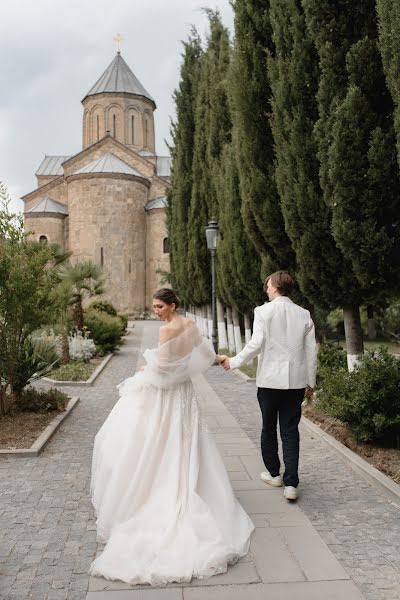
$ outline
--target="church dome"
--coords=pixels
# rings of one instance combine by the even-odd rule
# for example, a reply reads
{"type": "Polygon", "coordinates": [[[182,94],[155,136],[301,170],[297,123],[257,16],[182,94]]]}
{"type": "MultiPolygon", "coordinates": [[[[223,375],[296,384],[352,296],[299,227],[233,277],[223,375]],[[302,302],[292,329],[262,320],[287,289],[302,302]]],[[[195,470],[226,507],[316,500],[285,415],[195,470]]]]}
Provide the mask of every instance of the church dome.
{"type": "Polygon", "coordinates": [[[155,142],[154,119],[153,113],[156,108],[155,101],[136,77],[118,51],[113,60],[101,76],[91,88],[82,101],[84,107],[83,124],[83,148],[90,146],[109,134],[123,144],[128,146],[137,151],[144,150],[155,156],[155,142]]]}
{"type": "Polygon", "coordinates": [[[151,101],[155,105],[154,100],[137,78],[124,60],[119,52],[101,76],[85,96],[84,100],[89,96],[93,96],[99,94],[130,94],[143,97],[151,101]]]}

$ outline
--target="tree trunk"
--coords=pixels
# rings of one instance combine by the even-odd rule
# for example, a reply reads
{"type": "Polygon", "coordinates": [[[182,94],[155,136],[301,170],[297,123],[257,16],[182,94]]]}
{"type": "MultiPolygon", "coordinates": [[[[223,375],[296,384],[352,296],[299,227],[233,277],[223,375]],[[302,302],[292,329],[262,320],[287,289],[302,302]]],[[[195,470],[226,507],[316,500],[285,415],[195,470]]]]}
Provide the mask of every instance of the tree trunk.
{"type": "Polygon", "coordinates": [[[227,324],[228,342],[228,349],[231,353],[235,353],[235,347],[234,330],[232,320],[232,311],[231,307],[227,306],[226,309],[227,324]]]}
{"type": "Polygon", "coordinates": [[[232,308],[233,325],[234,331],[235,345],[235,349],[237,355],[242,349],[242,344],[240,326],[239,314],[236,308],[232,308]]]}
{"type": "Polygon", "coordinates": [[[250,341],[251,337],[251,321],[250,316],[247,312],[244,316],[245,342],[246,344],[250,341]]]}
{"type": "Polygon", "coordinates": [[[363,342],[363,338],[361,326],[359,306],[348,306],[343,307],[344,323],[346,341],[347,357],[348,368],[351,372],[359,361],[364,349],[363,342]]]}
{"type": "Polygon", "coordinates": [[[83,329],[84,320],[83,315],[83,308],[82,303],[83,302],[79,301],[74,305],[73,310],[73,322],[76,330],[78,331],[82,331],[83,329]]]}
{"type": "Polygon", "coordinates": [[[217,299],[217,316],[218,338],[218,344],[219,348],[226,349],[228,348],[228,343],[226,327],[224,315],[224,307],[220,300],[217,299]]]}
{"type": "Polygon", "coordinates": [[[66,364],[70,362],[69,343],[68,336],[67,332],[65,328],[61,336],[61,344],[62,356],[61,360],[62,364],[66,364]]]}
{"type": "Polygon", "coordinates": [[[369,305],[367,307],[367,315],[368,321],[367,319],[368,335],[368,340],[372,341],[376,340],[377,335],[376,330],[376,324],[374,316],[374,310],[373,306],[369,305]]]}

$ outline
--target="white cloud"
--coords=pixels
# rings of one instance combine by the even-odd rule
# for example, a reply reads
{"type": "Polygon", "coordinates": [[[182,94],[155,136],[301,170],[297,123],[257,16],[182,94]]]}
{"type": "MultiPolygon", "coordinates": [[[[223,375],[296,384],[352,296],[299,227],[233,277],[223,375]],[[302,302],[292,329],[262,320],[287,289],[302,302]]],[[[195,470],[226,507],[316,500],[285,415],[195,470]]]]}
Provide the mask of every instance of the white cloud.
{"type": "Polygon", "coordinates": [[[189,36],[191,25],[195,25],[202,36],[206,31],[207,19],[202,10],[204,6],[218,9],[225,24],[232,30],[232,12],[228,0],[112,0],[13,0],[2,0],[0,7],[0,155],[0,178],[7,186],[13,201],[13,208],[21,210],[22,203],[16,199],[36,187],[34,173],[45,154],[73,154],[81,149],[82,98],[110,63],[115,53],[114,36],[118,31],[123,36],[122,55],[144,86],[155,99],[158,107],[155,114],[157,150],[160,155],[168,152],[164,139],[169,138],[170,118],[173,112],[172,94],[178,83],[182,46],[181,42],[189,36]]]}

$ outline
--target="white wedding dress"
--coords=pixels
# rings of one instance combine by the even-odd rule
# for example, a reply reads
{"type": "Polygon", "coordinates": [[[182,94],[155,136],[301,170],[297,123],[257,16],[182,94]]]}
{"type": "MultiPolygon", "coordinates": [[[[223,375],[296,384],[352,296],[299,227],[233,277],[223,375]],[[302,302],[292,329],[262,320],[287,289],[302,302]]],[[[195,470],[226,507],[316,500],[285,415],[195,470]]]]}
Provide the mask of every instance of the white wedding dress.
{"type": "Polygon", "coordinates": [[[144,353],[147,364],[143,372],[127,379],[119,386],[120,398],[95,438],[91,485],[92,501],[96,512],[98,539],[107,543],[104,550],[90,566],[90,574],[134,584],[162,585],[170,582],[189,582],[193,577],[204,578],[227,571],[227,566],[247,554],[254,525],[235,497],[224,465],[214,441],[202,420],[190,377],[206,370],[213,363],[215,356],[211,342],[202,337],[194,323],[172,340],[144,353]]]}

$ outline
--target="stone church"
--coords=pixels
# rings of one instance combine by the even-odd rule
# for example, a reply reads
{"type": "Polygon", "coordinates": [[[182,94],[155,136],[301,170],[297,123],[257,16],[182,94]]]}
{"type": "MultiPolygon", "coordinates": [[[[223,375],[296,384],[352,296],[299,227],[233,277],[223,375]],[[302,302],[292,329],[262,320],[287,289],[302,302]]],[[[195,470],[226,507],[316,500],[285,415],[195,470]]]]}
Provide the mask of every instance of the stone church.
{"type": "Polygon", "coordinates": [[[166,225],[166,195],[170,185],[170,158],[156,156],[154,119],[155,101],[135,76],[118,51],[112,62],[83,99],[83,150],[72,156],[46,156],[36,172],[38,188],[23,197],[25,230],[31,232],[33,239],[58,243],[65,249],[73,252],[72,261],[91,260],[103,266],[107,291],[106,296],[121,311],[137,317],[152,309],[152,293],[160,286],[160,271],[169,271],[168,244],[166,225]]]}

